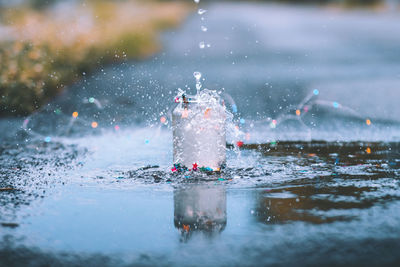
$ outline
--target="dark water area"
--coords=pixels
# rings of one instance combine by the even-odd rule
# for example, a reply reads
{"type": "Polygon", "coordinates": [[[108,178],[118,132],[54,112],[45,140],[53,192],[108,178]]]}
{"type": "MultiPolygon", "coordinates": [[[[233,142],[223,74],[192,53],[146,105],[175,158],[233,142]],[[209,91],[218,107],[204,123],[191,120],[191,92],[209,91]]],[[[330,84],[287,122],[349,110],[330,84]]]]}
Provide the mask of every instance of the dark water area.
{"type": "Polygon", "coordinates": [[[222,3],[205,6],[204,22],[194,13],[182,27],[163,36],[164,51],[145,62],[128,62],[102,69],[67,90],[39,112],[26,118],[0,119],[0,266],[125,266],[270,265],[398,265],[400,261],[400,105],[400,50],[400,18],[397,13],[376,13],[369,11],[345,11],[260,4],[222,3]],[[201,173],[177,174],[172,172],[172,138],[169,113],[178,87],[194,93],[193,71],[202,71],[204,87],[220,90],[234,116],[233,125],[238,124],[242,135],[228,135],[227,168],[221,173],[207,174],[201,173]],[[239,137],[244,143],[239,151],[233,147],[239,137]],[[211,46],[199,50],[201,40],[211,46]],[[207,25],[207,32],[200,32],[200,25],[207,25]],[[77,119],[71,115],[78,111],[77,119]]]}

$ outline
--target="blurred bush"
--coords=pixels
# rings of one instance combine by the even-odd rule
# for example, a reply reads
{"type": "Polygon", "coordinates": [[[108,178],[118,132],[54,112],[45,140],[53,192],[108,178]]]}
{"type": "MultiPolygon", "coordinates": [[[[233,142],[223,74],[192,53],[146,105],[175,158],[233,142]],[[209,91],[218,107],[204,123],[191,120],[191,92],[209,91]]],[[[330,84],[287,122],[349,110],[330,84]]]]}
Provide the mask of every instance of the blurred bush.
{"type": "MultiPolygon", "coordinates": [[[[34,9],[28,6],[2,9],[2,24],[8,24],[12,31],[12,37],[4,38],[0,37],[0,115],[23,115],[28,114],[39,108],[62,90],[64,86],[80,78],[83,73],[89,72],[102,64],[128,59],[141,59],[149,56],[157,51],[160,47],[157,38],[158,32],[168,27],[172,27],[179,24],[189,9],[183,2],[128,1],[113,1],[87,0],[85,5],[72,3],[56,5],[42,10],[34,9]]],[[[42,7],[49,1],[43,0],[34,0],[36,7],[42,7]]]]}

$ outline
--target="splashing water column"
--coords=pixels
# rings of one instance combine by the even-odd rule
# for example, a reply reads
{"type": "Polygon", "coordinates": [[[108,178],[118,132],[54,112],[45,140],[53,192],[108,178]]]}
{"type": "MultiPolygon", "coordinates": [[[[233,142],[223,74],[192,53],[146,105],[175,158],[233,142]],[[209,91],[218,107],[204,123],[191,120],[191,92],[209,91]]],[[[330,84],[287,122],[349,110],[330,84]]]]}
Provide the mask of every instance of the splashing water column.
{"type": "Polygon", "coordinates": [[[173,156],[174,164],[178,164],[189,169],[204,168],[210,168],[215,171],[220,170],[225,165],[226,159],[226,108],[221,102],[219,95],[214,91],[204,89],[195,96],[191,97],[183,95],[180,98],[180,102],[174,110],[172,116],[173,138],[173,156]]]}
{"type": "MultiPolygon", "coordinates": [[[[173,141],[173,153],[174,167],[171,171],[178,171],[187,169],[195,171],[199,169],[209,171],[218,171],[225,166],[226,158],[226,124],[227,112],[225,106],[216,92],[206,89],[202,90],[201,79],[203,75],[196,70],[193,74],[196,81],[196,96],[187,97],[182,90],[179,96],[175,98],[175,102],[179,103],[172,113],[173,141]]],[[[211,46],[203,41],[199,42],[199,48],[203,49],[211,46]]],[[[207,11],[199,8],[198,12],[199,16],[203,14],[207,11]]],[[[206,27],[202,26],[202,32],[208,31],[206,27]]],[[[200,0],[193,0],[197,5],[200,0]]]]}

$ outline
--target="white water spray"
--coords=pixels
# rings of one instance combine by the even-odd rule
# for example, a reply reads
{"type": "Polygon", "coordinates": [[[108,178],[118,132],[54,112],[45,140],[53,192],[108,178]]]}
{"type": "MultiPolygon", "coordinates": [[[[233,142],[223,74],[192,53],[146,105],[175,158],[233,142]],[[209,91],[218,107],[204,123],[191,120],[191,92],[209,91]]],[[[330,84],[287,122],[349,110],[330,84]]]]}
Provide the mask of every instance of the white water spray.
{"type": "MultiPolygon", "coordinates": [[[[173,170],[179,171],[179,168],[195,170],[198,168],[203,168],[208,171],[218,171],[225,165],[226,159],[226,130],[227,112],[225,105],[216,91],[205,89],[202,90],[202,73],[196,70],[193,74],[196,84],[196,95],[189,96],[181,90],[174,100],[179,104],[174,110],[172,116],[173,138],[173,154],[175,166],[173,170]]],[[[211,46],[203,41],[199,42],[199,48],[203,49],[211,46]]],[[[201,15],[207,12],[203,9],[199,9],[197,14],[201,15]]],[[[207,31],[206,26],[200,26],[203,32],[207,31]]],[[[199,4],[199,0],[194,1],[199,4]]]]}

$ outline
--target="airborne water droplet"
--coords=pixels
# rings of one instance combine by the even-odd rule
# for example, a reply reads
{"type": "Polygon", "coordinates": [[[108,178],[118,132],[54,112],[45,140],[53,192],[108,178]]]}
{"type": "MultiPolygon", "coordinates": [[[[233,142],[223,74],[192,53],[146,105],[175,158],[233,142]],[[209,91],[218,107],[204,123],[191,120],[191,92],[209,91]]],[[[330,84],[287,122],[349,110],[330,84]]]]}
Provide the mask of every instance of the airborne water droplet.
{"type": "Polygon", "coordinates": [[[204,32],[206,32],[208,30],[207,27],[203,26],[201,26],[201,30],[204,32]]]}
{"type": "Polygon", "coordinates": [[[207,12],[207,10],[201,9],[199,9],[198,12],[199,15],[202,15],[207,12]]]}
{"type": "Polygon", "coordinates": [[[200,49],[204,49],[205,47],[205,43],[203,41],[199,43],[199,47],[200,49]]]}
{"type": "Polygon", "coordinates": [[[194,72],[193,74],[197,82],[198,81],[201,79],[202,74],[199,72],[194,72]]]}
{"type": "Polygon", "coordinates": [[[194,2],[198,4],[200,1],[201,0],[194,0],[194,2]]]}
{"type": "Polygon", "coordinates": [[[202,75],[201,73],[196,71],[196,72],[193,73],[194,76],[196,80],[196,83],[197,95],[198,97],[202,86],[202,85],[200,81],[202,75]]]}

